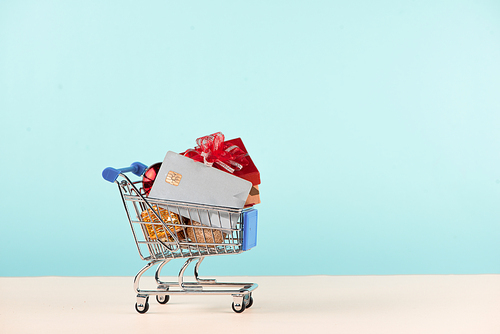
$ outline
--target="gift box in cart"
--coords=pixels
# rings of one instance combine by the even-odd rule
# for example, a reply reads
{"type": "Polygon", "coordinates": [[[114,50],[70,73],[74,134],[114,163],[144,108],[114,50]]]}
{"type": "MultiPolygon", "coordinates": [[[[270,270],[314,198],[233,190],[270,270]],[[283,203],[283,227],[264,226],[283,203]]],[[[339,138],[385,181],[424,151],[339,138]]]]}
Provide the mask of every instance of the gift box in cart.
{"type": "MultiPolygon", "coordinates": [[[[252,185],[242,194],[237,194],[243,201],[240,208],[148,196],[141,190],[142,176],[147,169],[146,165],[136,162],[129,167],[118,169],[107,167],[102,174],[105,180],[117,184],[140,257],[148,263],[135,275],[134,288],[137,294],[136,311],[145,314],[149,308],[149,297],[154,295],[159,304],[167,303],[171,295],[231,295],[233,298],[232,309],[239,314],[253,305],[252,293],[259,285],[252,283],[218,282],[214,279],[204,279],[199,277],[199,267],[206,256],[239,254],[250,249],[256,245],[257,222],[257,210],[251,207],[244,208],[243,205],[252,185]],[[171,260],[177,258],[186,259],[179,272],[177,282],[166,282],[161,279],[161,270],[171,260]],[[155,279],[158,288],[147,290],[140,288],[140,281],[143,274],[156,265],[155,279]],[[187,282],[184,278],[185,271],[194,260],[194,282],[187,282]],[[130,173],[140,179],[131,179],[125,173],[130,173]]],[[[206,182],[200,181],[197,189],[193,182],[197,179],[170,170],[160,178],[161,168],[157,177],[161,186],[160,193],[167,183],[176,190],[188,188],[188,192],[180,195],[193,194],[198,189],[202,190],[206,182]]],[[[197,164],[219,173],[227,174],[188,158],[181,157],[197,164]]],[[[203,195],[193,197],[200,199],[203,195]]],[[[208,170],[203,170],[208,173],[214,173],[208,170]]],[[[167,166],[164,161],[162,168],[167,166]]]]}

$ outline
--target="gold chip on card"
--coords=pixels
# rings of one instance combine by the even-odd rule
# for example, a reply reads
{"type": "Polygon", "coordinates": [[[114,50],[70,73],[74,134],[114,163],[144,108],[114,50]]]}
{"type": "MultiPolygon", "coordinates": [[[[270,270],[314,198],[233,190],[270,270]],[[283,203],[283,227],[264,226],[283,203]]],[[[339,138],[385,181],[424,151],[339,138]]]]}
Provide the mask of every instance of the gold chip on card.
{"type": "Polygon", "coordinates": [[[171,171],[169,171],[166,177],[166,182],[175,186],[178,186],[182,177],[182,175],[178,173],[171,171]]]}

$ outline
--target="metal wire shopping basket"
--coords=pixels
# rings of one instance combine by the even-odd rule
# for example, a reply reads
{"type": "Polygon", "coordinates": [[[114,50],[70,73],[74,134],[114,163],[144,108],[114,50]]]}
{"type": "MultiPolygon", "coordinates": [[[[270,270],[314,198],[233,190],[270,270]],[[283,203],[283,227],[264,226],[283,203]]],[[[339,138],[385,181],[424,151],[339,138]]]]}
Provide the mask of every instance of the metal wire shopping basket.
{"type": "Polygon", "coordinates": [[[135,162],[129,167],[118,169],[107,167],[102,174],[104,179],[117,184],[141,259],[149,262],[135,275],[134,288],[137,294],[136,311],[145,314],[149,308],[149,296],[154,294],[161,305],[169,301],[170,295],[187,294],[231,295],[233,299],[232,309],[239,314],[253,305],[252,291],[259,285],[253,283],[240,283],[218,282],[214,279],[201,279],[198,274],[200,265],[206,256],[237,254],[256,246],[257,218],[257,209],[238,209],[150,198],[145,196],[136,186],[142,180],[132,181],[124,174],[129,172],[141,177],[148,166],[135,162]],[[169,261],[178,258],[187,258],[179,272],[177,282],[165,282],[160,279],[161,270],[169,261]],[[144,290],[139,288],[140,279],[144,273],[157,264],[155,275],[157,290],[144,290]],[[184,272],[192,261],[196,261],[194,272],[195,282],[184,282],[184,272]]]}

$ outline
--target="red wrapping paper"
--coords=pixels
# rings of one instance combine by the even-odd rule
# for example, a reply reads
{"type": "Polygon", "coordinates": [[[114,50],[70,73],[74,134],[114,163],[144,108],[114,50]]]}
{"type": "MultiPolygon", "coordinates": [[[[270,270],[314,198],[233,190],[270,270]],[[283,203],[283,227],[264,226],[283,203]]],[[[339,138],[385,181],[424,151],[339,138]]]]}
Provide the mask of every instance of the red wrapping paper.
{"type": "Polygon", "coordinates": [[[230,140],[224,142],[224,135],[219,132],[211,135],[198,138],[197,141],[198,146],[193,149],[190,149],[180,154],[188,157],[234,175],[251,182],[253,186],[260,184],[260,174],[248,153],[241,139],[237,138],[230,140]]]}
{"type": "MultiPolygon", "coordinates": [[[[260,174],[257,168],[253,162],[250,156],[247,154],[246,158],[248,162],[248,165],[244,166],[240,171],[236,171],[232,174],[249,181],[255,186],[261,183],[260,174]]],[[[243,151],[248,154],[248,152],[245,147],[241,139],[242,138],[236,138],[231,140],[225,141],[226,144],[231,145],[235,145],[239,147],[243,151]]]]}

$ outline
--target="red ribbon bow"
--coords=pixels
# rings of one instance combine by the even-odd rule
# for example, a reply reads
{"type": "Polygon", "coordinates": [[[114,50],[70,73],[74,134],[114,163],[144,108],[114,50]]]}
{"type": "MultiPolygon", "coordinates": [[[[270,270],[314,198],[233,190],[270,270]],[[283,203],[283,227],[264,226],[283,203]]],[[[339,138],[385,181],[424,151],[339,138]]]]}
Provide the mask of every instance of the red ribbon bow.
{"type": "Polygon", "coordinates": [[[187,150],[183,155],[196,161],[201,162],[208,166],[220,167],[231,173],[239,171],[244,167],[248,165],[248,160],[245,158],[248,154],[241,149],[236,145],[232,145],[224,143],[224,136],[220,131],[211,135],[201,137],[196,140],[198,146],[193,149],[187,150]]]}

